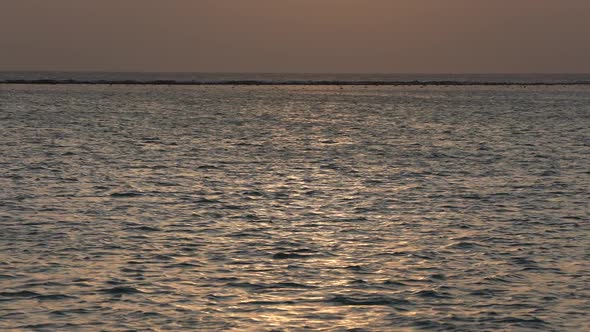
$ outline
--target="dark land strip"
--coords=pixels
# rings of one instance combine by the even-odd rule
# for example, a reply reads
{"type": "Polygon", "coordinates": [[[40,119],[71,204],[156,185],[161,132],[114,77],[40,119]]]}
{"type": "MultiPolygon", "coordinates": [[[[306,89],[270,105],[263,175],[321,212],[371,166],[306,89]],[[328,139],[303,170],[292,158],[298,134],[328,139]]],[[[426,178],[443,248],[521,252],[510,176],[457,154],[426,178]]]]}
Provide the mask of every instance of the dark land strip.
{"type": "Polygon", "coordinates": [[[247,80],[204,81],[151,80],[146,81],[128,80],[73,80],[69,79],[65,80],[43,79],[28,80],[20,79],[13,79],[11,80],[0,80],[0,84],[18,84],[23,85],[27,84],[46,85],[175,85],[189,86],[194,85],[226,85],[249,86],[284,86],[288,85],[305,86],[560,86],[583,85],[590,85],[590,81],[554,82],[499,82],[455,81],[333,81],[329,80],[307,81],[269,81],[247,80]]]}

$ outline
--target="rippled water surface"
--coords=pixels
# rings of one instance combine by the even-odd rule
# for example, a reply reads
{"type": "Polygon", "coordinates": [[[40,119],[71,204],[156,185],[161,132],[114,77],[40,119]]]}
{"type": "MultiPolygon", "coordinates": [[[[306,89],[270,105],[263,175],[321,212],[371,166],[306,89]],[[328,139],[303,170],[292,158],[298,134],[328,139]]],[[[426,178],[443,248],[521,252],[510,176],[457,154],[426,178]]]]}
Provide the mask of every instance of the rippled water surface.
{"type": "Polygon", "coordinates": [[[73,331],[273,330],[388,331],[404,330],[525,331],[581,331],[590,326],[590,87],[281,87],[17,86],[0,86],[0,330],[73,331]]]}

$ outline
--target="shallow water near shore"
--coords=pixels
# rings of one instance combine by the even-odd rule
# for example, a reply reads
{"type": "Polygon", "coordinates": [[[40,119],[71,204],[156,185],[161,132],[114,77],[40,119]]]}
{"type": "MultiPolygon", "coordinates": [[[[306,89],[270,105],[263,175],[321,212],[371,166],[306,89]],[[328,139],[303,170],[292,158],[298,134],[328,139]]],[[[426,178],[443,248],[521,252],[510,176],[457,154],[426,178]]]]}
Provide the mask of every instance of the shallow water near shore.
{"type": "Polygon", "coordinates": [[[78,86],[2,85],[0,93],[0,329],[43,331],[165,331],[198,330],[455,331],[580,331],[589,326],[590,296],[590,86],[483,87],[189,86],[78,86]]]}

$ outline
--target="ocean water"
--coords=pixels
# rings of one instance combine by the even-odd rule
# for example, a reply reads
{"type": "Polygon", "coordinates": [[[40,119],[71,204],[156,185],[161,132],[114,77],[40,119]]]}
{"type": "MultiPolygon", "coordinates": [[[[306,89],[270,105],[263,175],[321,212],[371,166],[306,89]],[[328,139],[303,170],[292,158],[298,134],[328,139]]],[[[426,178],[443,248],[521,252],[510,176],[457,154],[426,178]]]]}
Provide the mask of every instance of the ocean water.
{"type": "Polygon", "coordinates": [[[590,86],[445,87],[277,86],[179,86],[1,85],[0,94],[0,330],[11,331],[583,331],[590,327],[590,86]]]}

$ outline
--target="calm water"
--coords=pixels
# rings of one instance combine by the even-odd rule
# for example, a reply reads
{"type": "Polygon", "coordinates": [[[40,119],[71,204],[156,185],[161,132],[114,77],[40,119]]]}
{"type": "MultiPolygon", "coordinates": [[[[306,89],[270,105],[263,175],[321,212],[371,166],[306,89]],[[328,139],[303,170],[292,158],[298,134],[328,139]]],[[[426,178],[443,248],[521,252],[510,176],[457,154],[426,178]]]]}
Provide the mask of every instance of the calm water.
{"type": "Polygon", "coordinates": [[[27,86],[3,85],[0,90],[0,330],[71,331],[178,331],[183,330],[326,331],[499,331],[580,331],[590,327],[590,87],[303,87],[27,86]]]}

